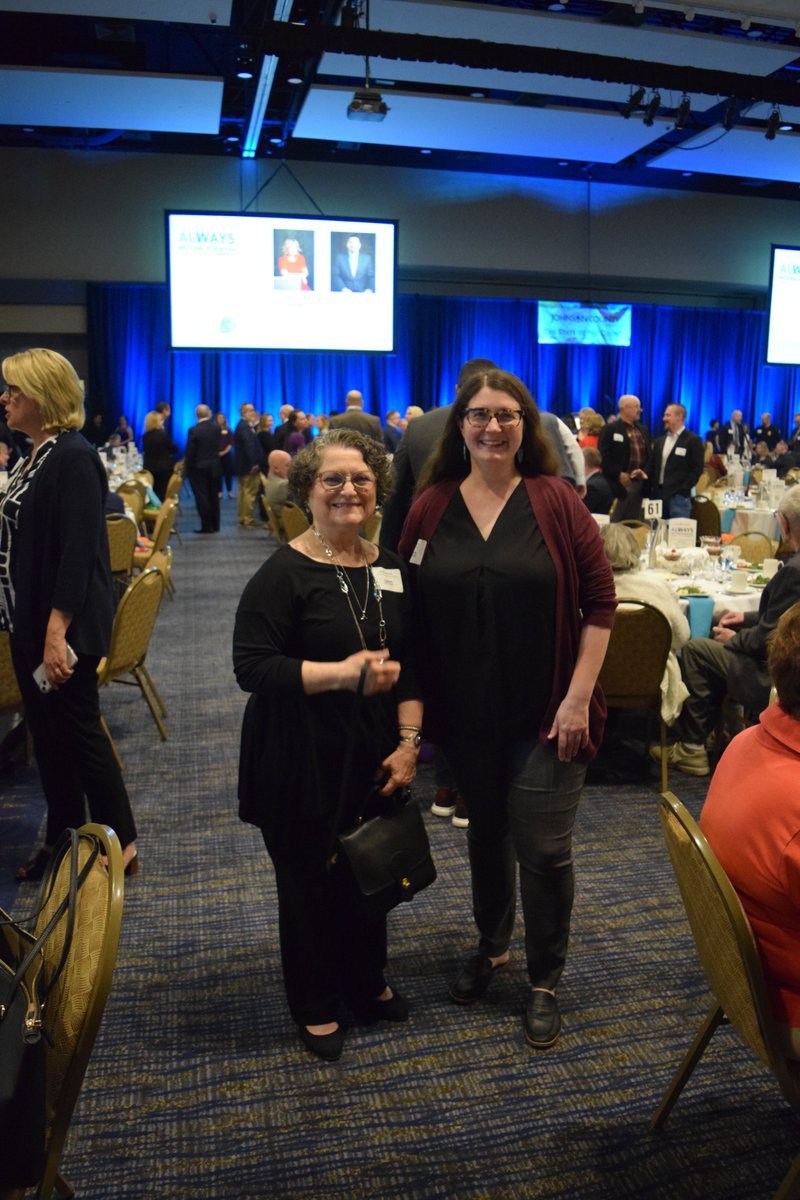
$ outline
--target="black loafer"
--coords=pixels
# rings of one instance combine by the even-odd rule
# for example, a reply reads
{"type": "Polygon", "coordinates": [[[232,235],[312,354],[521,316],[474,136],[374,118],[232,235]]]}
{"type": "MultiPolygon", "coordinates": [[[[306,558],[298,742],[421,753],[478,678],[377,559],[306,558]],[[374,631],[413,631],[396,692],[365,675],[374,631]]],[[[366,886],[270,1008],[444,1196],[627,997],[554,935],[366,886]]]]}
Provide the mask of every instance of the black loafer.
{"type": "Polygon", "coordinates": [[[360,1024],[374,1024],[381,1020],[393,1022],[404,1022],[408,1020],[410,1013],[410,1008],[408,1002],[396,990],[389,1000],[383,1000],[373,999],[352,1004],[353,1017],[360,1024]]]}
{"type": "Polygon", "coordinates": [[[507,965],[507,961],[494,966],[488,957],[480,953],[476,953],[467,959],[449,990],[449,996],[455,1003],[464,1004],[471,1004],[477,1000],[485,994],[495,973],[507,965]]]}
{"type": "Polygon", "coordinates": [[[526,1039],[533,1048],[542,1049],[552,1046],[559,1037],[561,1030],[561,1019],[556,998],[550,991],[538,989],[531,992],[526,1003],[524,1019],[524,1027],[526,1039]]]}
{"type": "Polygon", "coordinates": [[[306,1048],[319,1058],[331,1062],[338,1060],[342,1053],[344,1042],[344,1033],[341,1027],[330,1034],[313,1034],[304,1026],[299,1026],[298,1031],[300,1039],[306,1048]]]}

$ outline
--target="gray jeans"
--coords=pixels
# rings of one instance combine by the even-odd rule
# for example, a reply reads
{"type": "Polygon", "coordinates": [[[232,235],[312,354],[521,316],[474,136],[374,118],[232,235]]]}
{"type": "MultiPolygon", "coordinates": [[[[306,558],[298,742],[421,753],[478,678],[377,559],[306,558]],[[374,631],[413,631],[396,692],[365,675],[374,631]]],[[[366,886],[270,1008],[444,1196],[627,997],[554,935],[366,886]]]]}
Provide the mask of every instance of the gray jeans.
{"type": "Polygon", "coordinates": [[[724,645],[710,638],[691,639],[684,647],[681,656],[681,668],[684,681],[690,694],[673,729],[677,740],[703,746],[707,738],[716,726],[727,691],[729,670],[732,661],[731,652],[725,649],[724,645]]]}
{"type": "Polygon", "coordinates": [[[585,764],[559,762],[556,746],[527,740],[504,745],[473,740],[447,744],[444,749],[466,803],[469,820],[468,845],[472,879],[474,917],[480,934],[479,951],[494,958],[507,951],[514,926],[516,893],[516,863],[519,869],[528,973],[532,986],[554,988],[564,968],[574,893],[572,831],[586,771],[585,764]]]}

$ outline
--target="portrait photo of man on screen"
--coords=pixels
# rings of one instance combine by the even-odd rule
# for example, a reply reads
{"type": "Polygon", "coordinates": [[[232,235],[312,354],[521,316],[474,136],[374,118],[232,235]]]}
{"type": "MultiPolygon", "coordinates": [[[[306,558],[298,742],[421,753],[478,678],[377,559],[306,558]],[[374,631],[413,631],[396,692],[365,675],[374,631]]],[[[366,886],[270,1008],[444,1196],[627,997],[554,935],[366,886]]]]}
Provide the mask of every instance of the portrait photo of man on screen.
{"type": "Polygon", "coordinates": [[[375,234],[345,233],[331,235],[332,282],[332,291],[356,293],[373,293],[375,289],[374,264],[375,252],[375,234]]]}

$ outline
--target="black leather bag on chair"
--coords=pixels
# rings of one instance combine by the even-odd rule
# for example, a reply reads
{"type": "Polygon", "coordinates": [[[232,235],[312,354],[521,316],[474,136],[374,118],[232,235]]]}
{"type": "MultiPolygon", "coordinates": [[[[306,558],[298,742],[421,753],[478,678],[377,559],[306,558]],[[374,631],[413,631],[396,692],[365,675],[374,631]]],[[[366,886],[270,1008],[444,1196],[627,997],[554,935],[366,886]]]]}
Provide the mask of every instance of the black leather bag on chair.
{"type": "Polygon", "coordinates": [[[36,1185],[44,1169],[47,1119],[45,1090],[47,1045],[43,1022],[46,1001],[64,969],[71,946],[78,890],[89,873],[100,849],[92,837],[93,848],[79,874],[78,869],[78,848],[82,835],[72,828],[64,833],[55,847],[47,873],[42,881],[38,907],[27,923],[35,921],[49,901],[63,857],[69,852],[69,876],[67,893],[39,935],[35,935],[0,909],[0,1186],[14,1188],[36,1185]],[[45,970],[45,947],[61,922],[65,920],[63,944],[57,965],[48,975],[45,970]]]}
{"type": "Polygon", "coordinates": [[[382,917],[401,902],[408,901],[436,879],[436,871],[422,814],[408,792],[404,790],[397,798],[388,797],[386,811],[367,820],[362,820],[338,838],[338,858],[349,873],[367,915],[374,919],[382,917]]]}

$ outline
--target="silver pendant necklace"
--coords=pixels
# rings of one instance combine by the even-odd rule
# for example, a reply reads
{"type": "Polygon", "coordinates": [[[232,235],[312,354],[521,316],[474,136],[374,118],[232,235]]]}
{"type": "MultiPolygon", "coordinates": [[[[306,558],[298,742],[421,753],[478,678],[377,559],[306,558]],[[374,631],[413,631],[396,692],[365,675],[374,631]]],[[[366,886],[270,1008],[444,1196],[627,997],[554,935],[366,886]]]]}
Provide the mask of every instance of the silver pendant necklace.
{"type": "Polygon", "coordinates": [[[360,625],[365,622],[370,593],[374,595],[378,607],[379,625],[379,648],[384,650],[386,643],[386,626],[382,606],[382,593],[375,579],[371,567],[366,558],[363,545],[359,542],[366,574],[367,584],[363,605],[360,603],[351,580],[344,567],[338,560],[318,529],[312,525],[311,530],[318,540],[325,554],[335,569],[340,588],[346,599],[363,649],[368,649],[360,625]],[[358,617],[351,595],[360,611],[358,617]]]}

